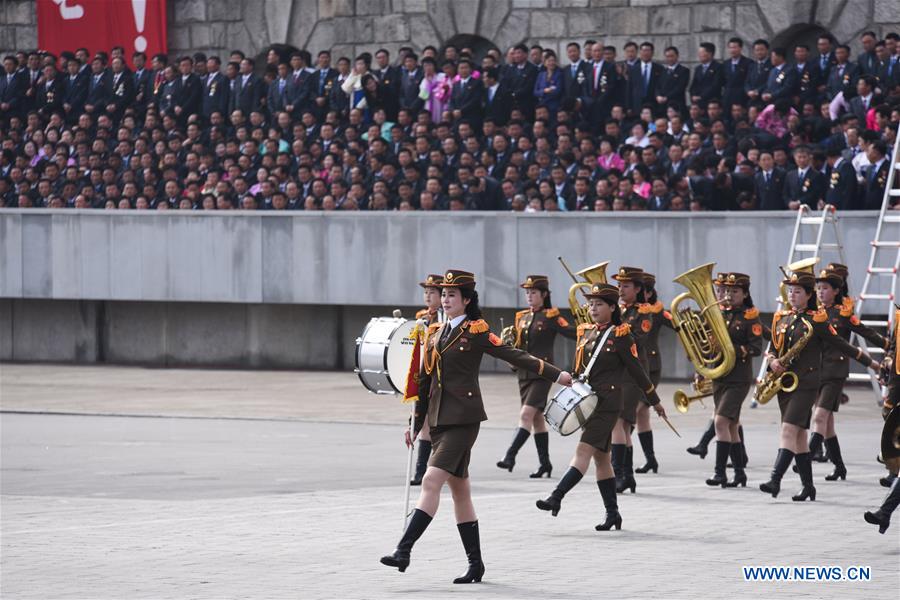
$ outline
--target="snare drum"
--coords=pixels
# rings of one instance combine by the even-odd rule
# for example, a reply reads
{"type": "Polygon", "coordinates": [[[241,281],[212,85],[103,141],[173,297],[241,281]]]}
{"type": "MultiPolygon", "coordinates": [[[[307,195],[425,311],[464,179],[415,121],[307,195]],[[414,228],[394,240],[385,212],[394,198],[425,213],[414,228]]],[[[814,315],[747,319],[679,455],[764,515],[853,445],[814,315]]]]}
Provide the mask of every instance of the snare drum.
{"type": "Polygon", "coordinates": [[[594,411],[598,403],[598,398],[588,384],[582,381],[576,380],[571,387],[564,387],[557,392],[548,403],[544,412],[545,419],[552,429],[564,436],[570,435],[581,429],[594,411]]]}
{"type": "Polygon", "coordinates": [[[378,394],[403,393],[411,361],[415,340],[408,337],[417,322],[401,318],[385,317],[377,317],[370,320],[360,337],[356,341],[357,345],[355,370],[364,386],[371,392],[378,394]]]}

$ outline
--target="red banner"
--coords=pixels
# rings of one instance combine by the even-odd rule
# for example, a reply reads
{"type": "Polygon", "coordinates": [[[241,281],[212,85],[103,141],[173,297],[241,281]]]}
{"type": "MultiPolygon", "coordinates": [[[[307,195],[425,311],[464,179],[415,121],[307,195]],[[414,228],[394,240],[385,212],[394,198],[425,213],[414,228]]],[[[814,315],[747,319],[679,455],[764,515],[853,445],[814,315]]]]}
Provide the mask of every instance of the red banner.
{"type": "Polygon", "coordinates": [[[149,58],[154,54],[167,51],[166,27],[166,0],[37,0],[38,34],[39,48],[57,54],[65,50],[74,51],[80,47],[86,47],[92,57],[98,51],[109,52],[113,46],[124,46],[126,59],[131,63],[131,54],[136,51],[146,52],[149,58]]]}

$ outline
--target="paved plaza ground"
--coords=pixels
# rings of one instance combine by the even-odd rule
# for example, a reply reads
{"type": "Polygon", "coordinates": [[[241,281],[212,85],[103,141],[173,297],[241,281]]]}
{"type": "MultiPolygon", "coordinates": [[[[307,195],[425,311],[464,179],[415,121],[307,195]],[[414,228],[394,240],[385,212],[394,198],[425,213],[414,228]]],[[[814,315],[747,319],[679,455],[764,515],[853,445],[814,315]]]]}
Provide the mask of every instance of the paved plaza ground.
{"type": "MultiPolygon", "coordinates": [[[[404,575],[380,565],[377,558],[393,549],[401,531],[406,454],[400,439],[408,410],[393,397],[367,395],[353,374],[344,373],[217,371],[0,364],[0,540],[0,595],[4,599],[97,598],[585,598],[896,598],[900,575],[900,513],[885,536],[862,520],[862,513],[880,504],[886,490],[876,482],[885,472],[875,461],[882,422],[869,390],[855,387],[837,419],[849,475],[847,482],[825,483],[829,465],[814,466],[819,497],[815,503],[793,503],[789,496],[799,490],[798,475],[788,472],[781,496],[774,500],[756,489],[768,476],[777,446],[777,405],[743,412],[750,460],[747,489],[711,489],[703,481],[712,474],[712,454],[703,461],[684,452],[704,430],[709,412],[698,407],[685,416],[669,411],[684,438],[678,439],[654,418],[660,474],[638,475],[637,494],[620,497],[623,531],[600,533],[593,530],[604,514],[599,493],[590,475],[567,497],[557,519],[535,509],[533,501],[548,494],[564,471],[576,439],[551,436],[554,481],[527,479],[537,460],[529,440],[512,475],[493,466],[509,442],[519,405],[513,375],[484,375],[482,382],[489,417],[474,448],[471,472],[487,571],[482,585],[454,586],[449,583],[466,565],[446,492],[436,519],[413,552],[412,564],[404,575]],[[870,566],[870,582],[745,582],[741,566],[870,566]]],[[[669,409],[676,384],[663,384],[661,391],[669,409]]]]}

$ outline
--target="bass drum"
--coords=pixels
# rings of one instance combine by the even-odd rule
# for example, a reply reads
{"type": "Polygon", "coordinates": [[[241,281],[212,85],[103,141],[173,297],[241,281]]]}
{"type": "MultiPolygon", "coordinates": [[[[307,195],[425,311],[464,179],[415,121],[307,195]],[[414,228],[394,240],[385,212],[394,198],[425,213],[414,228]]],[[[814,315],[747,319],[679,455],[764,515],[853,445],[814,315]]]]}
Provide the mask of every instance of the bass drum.
{"type": "Polygon", "coordinates": [[[410,338],[410,334],[415,325],[416,321],[390,317],[377,317],[371,319],[356,342],[356,372],[365,388],[375,394],[384,394],[403,393],[416,340],[410,338]]]}

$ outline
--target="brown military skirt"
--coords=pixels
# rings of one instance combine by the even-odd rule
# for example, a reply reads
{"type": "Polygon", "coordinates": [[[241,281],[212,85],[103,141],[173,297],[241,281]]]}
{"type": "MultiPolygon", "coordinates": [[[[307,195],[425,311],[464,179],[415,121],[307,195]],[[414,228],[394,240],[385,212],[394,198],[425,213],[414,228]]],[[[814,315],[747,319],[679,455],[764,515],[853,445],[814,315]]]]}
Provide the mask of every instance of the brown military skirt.
{"type": "Polygon", "coordinates": [[[715,409],[715,414],[737,421],[740,417],[741,408],[744,401],[750,388],[750,383],[721,383],[713,381],[713,394],[715,409]]]}
{"type": "Polygon", "coordinates": [[[631,382],[622,382],[622,391],[623,407],[619,417],[632,425],[636,423],[636,412],[639,402],[645,402],[645,395],[635,383],[631,382]]]}
{"type": "Polygon", "coordinates": [[[609,385],[596,390],[598,398],[597,406],[583,427],[580,442],[590,445],[602,452],[609,452],[610,448],[612,432],[620,415],[622,406],[621,387],[609,385]]]}
{"type": "Polygon", "coordinates": [[[838,412],[841,402],[841,398],[845,381],[844,379],[831,379],[821,381],[818,392],[816,406],[829,410],[833,412],[838,412]]]}
{"type": "Polygon", "coordinates": [[[438,426],[431,429],[430,433],[432,441],[432,453],[427,465],[442,469],[457,477],[468,478],[468,467],[471,456],[471,450],[477,438],[480,427],[480,423],[461,425],[438,426]]]}
{"type": "Polygon", "coordinates": [[[519,379],[519,389],[522,404],[533,407],[539,410],[543,410],[546,406],[548,395],[552,385],[551,381],[544,379],[519,379]]]}
{"type": "Polygon", "coordinates": [[[810,425],[811,415],[812,409],[816,401],[817,393],[817,389],[799,389],[792,392],[778,392],[778,399],[781,415],[781,422],[795,425],[804,429],[808,429],[810,425]]]}

